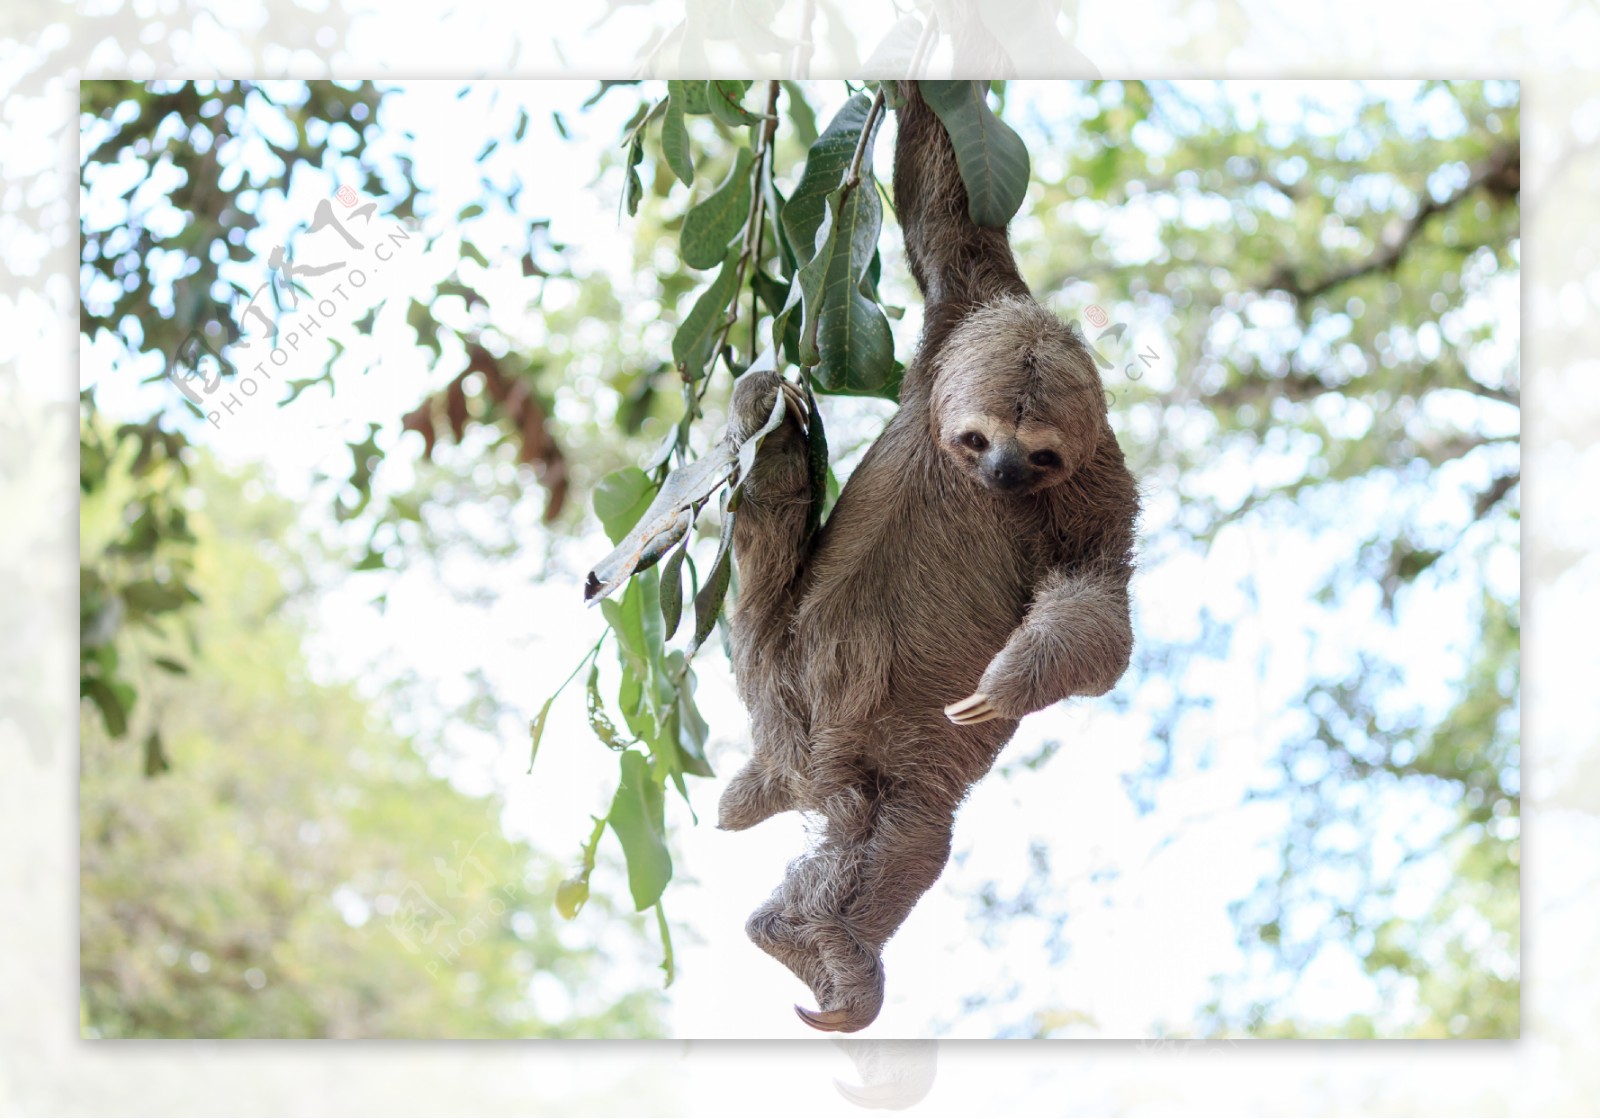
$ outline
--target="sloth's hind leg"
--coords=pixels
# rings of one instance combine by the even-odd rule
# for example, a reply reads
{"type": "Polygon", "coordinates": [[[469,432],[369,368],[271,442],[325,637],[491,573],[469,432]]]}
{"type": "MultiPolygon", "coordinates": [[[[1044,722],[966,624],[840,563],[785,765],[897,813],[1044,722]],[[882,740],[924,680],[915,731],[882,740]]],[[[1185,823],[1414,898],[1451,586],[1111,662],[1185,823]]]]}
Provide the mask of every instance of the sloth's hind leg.
{"type": "Polygon", "coordinates": [[[884,788],[871,805],[868,825],[858,841],[838,849],[825,877],[834,906],[831,918],[816,922],[816,942],[828,971],[828,991],[818,992],[820,1011],[801,1011],[801,1018],[817,1029],[852,1032],[872,1023],[881,1008],[885,984],[880,950],[943,871],[949,857],[954,809],[944,791],[897,783],[884,788]]]}
{"type": "Polygon", "coordinates": [[[782,963],[816,994],[831,990],[828,973],[820,953],[792,912],[788,892],[791,881],[787,879],[747,920],[745,930],[751,941],[772,957],[782,963]]]}

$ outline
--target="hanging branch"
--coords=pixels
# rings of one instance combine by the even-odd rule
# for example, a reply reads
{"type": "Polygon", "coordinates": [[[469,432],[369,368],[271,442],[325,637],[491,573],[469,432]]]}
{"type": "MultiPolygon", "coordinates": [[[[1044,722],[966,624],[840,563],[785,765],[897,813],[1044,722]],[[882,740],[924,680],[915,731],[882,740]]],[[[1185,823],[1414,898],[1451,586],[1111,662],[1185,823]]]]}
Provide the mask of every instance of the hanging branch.
{"type": "MultiPolygon", "coordinates": [[[[776,105],[780,82],[772,79],[768,84],[768,98],[753,165],[754,186],[751,205],[741,237],[741,251],[737,261],[734,288],[735,295],[720,333],[712,351],[713,357],[723,353],[732,330],[738,319],[738,292],[743,286],[751,260],[758,255],[760,249],[762,221],[765,211],[765,192],[760,189],[760,176],[770,153],[772,137],[776,129],[776,105]]],[[[709,386],[710,378],[709,373],[703,379],[696,400],[697,409],[709,386]]]]}

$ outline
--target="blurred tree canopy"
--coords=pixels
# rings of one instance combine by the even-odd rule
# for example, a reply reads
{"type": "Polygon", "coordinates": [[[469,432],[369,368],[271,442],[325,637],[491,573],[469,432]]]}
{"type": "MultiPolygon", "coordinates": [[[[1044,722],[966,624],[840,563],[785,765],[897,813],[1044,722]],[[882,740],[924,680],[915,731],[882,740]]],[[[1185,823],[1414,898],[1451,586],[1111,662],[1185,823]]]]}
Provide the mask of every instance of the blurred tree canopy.
{"type": "MultiPolygon", "coordinates": [[[[83,719],[80,807],[82,1012],[85,1035],[103,1037],[637,1037],[659,1035],[659,994],[617,988],[599,951],[564,946],[548,916],[562,868],[500,831],[496,803],[464,795],[433,773],[411,743],[386,729],[351,686],[317,684],[306,669],[298,594],[284,585],[302,564],[286,549],[295,509],[253,480],[225,474],[197,455],[184,497],[195,537],[185,583],[198,599],[187,620],[204,642],[180,672],[161,671],[142,634],[130,637],[148,737],[143,770],[125,763],[124,748],[95,717],[83,719]],[[279,542],[272,555],[262,555],[261,541],[279,542]]],[[[131,446],[109,463],[103,488],[83,502],[84,555],[115,545],[122,509],[138,487],[131,446]]]]}
{"type": "MultiPolygon", "coordinates": [[[[1147,492],[1143,566],[1154,573],[1267,534],[1297,539],[1323,626],[1361,610],[1379,635],[1355,657],[1318,655],[1315,626],[1274,656],[1306,663],[1268,730],[1278,744],[1278,780],[1246,795],[1285,811],[1278,866],[1236,909],[1245,972],[1221,978],[1198,1032],[1506,1036],[1517,1024],[1519,371],[1514,319],[1519,251],[1519,93],[1515,83],[1423,83],[1403,99],[1356,85],[1286,121],[1248,92],[1169,83],[1068,82],[1067,113],[1020,118],[1010,84],[967,100],[957,130],[1025,142],[1020,182],[991,167],[995,218],[1010,216],[1020,262],[1037,295],[1080,324],[1100,357],[1119,437],[1147,492]],[[1289,1009],[1299,979],[1330,944],[1353,952],[1389,1002],[1372,1020],[1300,1022],[1289,1009]],[[1466,618],[1472,639],[1443,659],[1406,648],[1442,609],[1466,618]]],[[[119,347],[118,377],[162,380],[191,336],[220,349],[232,336],[228,302],[250,292],[275,237],[260,228],[266,201],[301,175],[350,184],[460,259],[425,292],[362,322],[388,348],[416,346],[436,371],[431,391],[398,414],[353,417],[347,472],[328,481],[349,569],[400,569],[428,551],[442,507],[475,499],[469,490],[382,486],[386,456],[513,465],[556,535],[589,531],[588,502],[614,544],[625,543],[666,476],[709,450],[731,379],[759,360],[802,369],[816,393],[892,399],[915,322],[886,194],[873,177],[872,149],[894,107],[874,83],[604,82],[575,114],[633,106],[596,176],[630,220],[630,283],[556,239],[533,182],[550,150],[503,87],[463,88],[459,111],[482,127],[476,198],[449,200],[385,120],[390,92],[366,83],[83,83],[83,334],[119,347]],[[519,329],[481,291],[511,282],[536,325],[519,329]],[[842,323],[872,345],[848,350],[831,341],[842,323]]],[[[165,406],[112,423],[84,396],[84,500],[109,504],[104,535],[84,556],[82,691],[100,729],[144,744],[139,770],[163,781],[200,780],[151,706],[221,640],[197,572],[206,541],[193,527],[190,478],[205,412],[172,388],[165,406]]],[[[686,503],[690,518],[604,606],[611,632],[576,664],[597,739],[618,753],[618,790],[556,900],[569,917],[588,901],[587,872],[609,825],[628,859],[632,909],[657,908],[672,871],[661,797],[709,773],[689,658],[712,635],[731,576],[722,542],[737,505],[737,463],[728,463],[686,503]],[[594,670],[609,639],[618,658],[617,691],[601,695],[594,670]]],[[[1212,673],[1257,600],[1248,578],[1221,597],[1163,604],[1166,625],[1141,625],[1136,665],[1113,699],[1148,722],[1149,758],[1128,784],[1136,804],[1153,809],[1166,785],[1226,746],[1197,728],[1219,691],[1212,673]]],[[[825,408],[835,453],[817,464],[816,484],[830,496],[885,405],[837,398],[825,408]]],[[[341,341],[322,371],[282,388],[284,406],[349,374],[341,341]]],[[[928,51],[931,30],[897,28],[907,59],[928,51]]],[[[133,780],[102,752],[84,780],[133,780]]],[[[1048,866],[1034,887],[1048,909],[1048,866]]]]}

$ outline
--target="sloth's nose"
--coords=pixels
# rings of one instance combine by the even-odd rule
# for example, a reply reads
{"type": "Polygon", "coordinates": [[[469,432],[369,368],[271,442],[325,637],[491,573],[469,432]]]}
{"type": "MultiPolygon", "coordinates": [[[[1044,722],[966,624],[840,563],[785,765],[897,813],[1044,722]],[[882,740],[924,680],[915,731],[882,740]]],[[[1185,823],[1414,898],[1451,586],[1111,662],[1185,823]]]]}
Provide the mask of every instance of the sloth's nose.
{"type": "Polygon", "coordinates": [[[987,481],[996,488],[1008,491],[1019,487],[1026,479],[1028,474],[1020,454],[1011,452],[1007,449],[997,449],[985,458],[984,467],[987,481]]]}

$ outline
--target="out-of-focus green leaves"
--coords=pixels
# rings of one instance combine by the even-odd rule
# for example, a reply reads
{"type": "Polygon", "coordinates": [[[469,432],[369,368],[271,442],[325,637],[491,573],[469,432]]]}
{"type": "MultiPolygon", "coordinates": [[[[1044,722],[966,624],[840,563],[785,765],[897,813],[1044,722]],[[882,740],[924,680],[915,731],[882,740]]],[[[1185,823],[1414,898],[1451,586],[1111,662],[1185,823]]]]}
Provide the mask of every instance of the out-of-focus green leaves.
{"type": "MultiPolygon", "coordinates": [[[[197,494],[192,586],[199,600],[180,609],[205,638],[183,675],[143,671],[129,737],[113,740],[88,702],[80,718],[80,992],[85,1036],[111,1038],[293,1038],[632,1037],[660,1035],[659,995],[642,976],[631,984],[619,975],[619,946],[642,956],[656,921],[635,916],[626,900],[587,896],[587,882],[557,886],[563,872],[546,853],[501,834],[498,799],[464,794],[429,764],[425,744],[399,735],[357,688],[305,663],[304,610],[282,608],[299,576],[263,544],[289,539],[296,511],[254,475],[224,474],[205,455],[191,451],[189,488],[197,494]],[[573,913],[587,901],[588,917],[606,926],[606,948],[578,943],[551,918],[553,909],[573,913]],[[525,996],[530,982],[571,992],[571,1012],[553,1015],[525,996]],[[614,984],[605,999],[589,999],[601,984],[614,984]]],[[[85,554],[92,558],[106,528],[100,500],[124,491],[130,449],[86,502],[85,554]]]]}
{"type": "Polygon", "coordinates": [[[606,476],[596,487],[593,500],[595,512],[607,534],[614,544],[620,542],[648,508],[655,495],[657,487],[650,477],[636,467],[625,467],[606,476]]]}
{"type": "MultiPolygon", "coordinates": [[[[136,680],[144,679],[143,664],[173,675],[187,672],[186,655],[194,650],[194,633],[186,626],[201,598],[191,581],[196,537],[190,526],[185,494],[190,481],[188,439],[164,426],[159,415],[139,424],[123,424],[112,431],[96,409],[91,392],[80,397],[80,696],[95,707],[109,736],[119,739],[127,735],[139,704],[136,680]]],[[[167,768],[146,762],[146,774],[153,776],[167,768]]],[[[153,752],[147,745],[147,759],[161,753],[158,742],[153,752]]]]}

